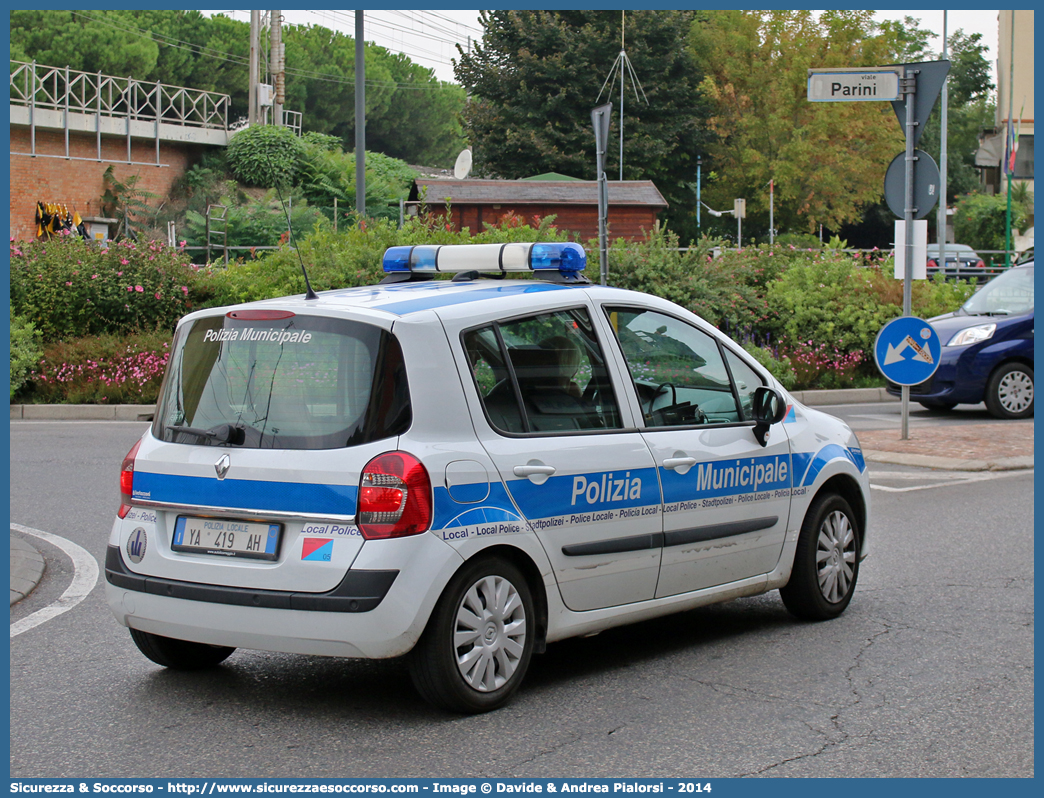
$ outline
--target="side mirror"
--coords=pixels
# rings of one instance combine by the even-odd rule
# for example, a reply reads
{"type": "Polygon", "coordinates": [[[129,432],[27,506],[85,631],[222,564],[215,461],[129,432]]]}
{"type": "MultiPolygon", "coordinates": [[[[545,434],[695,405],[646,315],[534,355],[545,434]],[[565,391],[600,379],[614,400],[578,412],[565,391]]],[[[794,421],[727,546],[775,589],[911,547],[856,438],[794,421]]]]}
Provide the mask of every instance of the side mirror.
{"type": "Polygon", "coordinates": [[[787,412],[787,406],[784,398],[778,390],[765,386],[760,386],[755,391],[753,396],[752,407],[755,425],[753,430],[755,437],[761,446],[766,446],[770,426],[783,420],[787,412]]]}

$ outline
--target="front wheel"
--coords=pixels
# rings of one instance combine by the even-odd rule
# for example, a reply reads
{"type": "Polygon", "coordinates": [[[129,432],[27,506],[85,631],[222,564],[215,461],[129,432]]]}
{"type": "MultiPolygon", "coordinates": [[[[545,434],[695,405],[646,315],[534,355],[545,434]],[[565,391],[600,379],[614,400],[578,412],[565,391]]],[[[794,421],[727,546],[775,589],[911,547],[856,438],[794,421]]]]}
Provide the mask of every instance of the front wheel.
{"type": "Polygon", "coordinates": [[[236,649],[231,647],[215,646],[201,643],[170,638],[130,628],[131,637],[141,653],[157,664],[168,668],[182,670],[193,670],[216,666],[229,657],[236,649]]]}
{"type": "Polygon", "coordinates": [[[1034,395],[1033,368],[1020,363],[1009,363],[999,368],[991,377],[987,386],[985,400],[989,412],[996,417],[1006,419],[1021,419],[1033,416],[1034,395]]]}
{"type": "Polygon", "coordinates": [[[788,611],[796,617],[806,620],[826,620],[840,615],[850,603],[858,575],[860,535],[855,515],[847,501],[839,495],[827,492],[814,500],[805,518],[797,545],[793,569],[788,584],[779,591],[788,611]]]}
{"type": "Polygon", "coordinates": [[[518,688],[529,665],[535,642],[535,613],[531,592],[523,574],[510,563],[496,557],[467,564],[450,582],[439,601],[420,640],[409,657],[411,677],[419,693],[433,705],[455,712],[478,713],[492,710],[504,705],[518,688]]]}

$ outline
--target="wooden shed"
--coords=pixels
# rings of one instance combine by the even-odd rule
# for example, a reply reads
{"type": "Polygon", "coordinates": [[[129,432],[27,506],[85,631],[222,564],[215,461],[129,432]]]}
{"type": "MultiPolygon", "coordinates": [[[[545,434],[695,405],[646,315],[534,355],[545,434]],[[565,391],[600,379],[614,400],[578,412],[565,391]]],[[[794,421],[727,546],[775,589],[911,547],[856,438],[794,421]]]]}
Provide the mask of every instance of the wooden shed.
{"type": "MultiPolygon", "coordinates": [[[[457,229],[468,228],[474,233],[484,231],[484,223],[496,224],[507,214],[519,215],[529,224],[535,224],[543,217],[554,215],[556,228],[571,232],[581,243],[598,237],[597,182],[571,179],[527,179],[521,180],[445,179],[417,178],[411,191],[409,206],[413,208],[423,204],[430,213],[444,215],[448,202],[452,224],[457,229]]],[[[644,231],[652,231],[658,215],[668,204],[651,181],[608,181],[608,218],[610,237],[637,240],[644,238],[644,231]]]]}

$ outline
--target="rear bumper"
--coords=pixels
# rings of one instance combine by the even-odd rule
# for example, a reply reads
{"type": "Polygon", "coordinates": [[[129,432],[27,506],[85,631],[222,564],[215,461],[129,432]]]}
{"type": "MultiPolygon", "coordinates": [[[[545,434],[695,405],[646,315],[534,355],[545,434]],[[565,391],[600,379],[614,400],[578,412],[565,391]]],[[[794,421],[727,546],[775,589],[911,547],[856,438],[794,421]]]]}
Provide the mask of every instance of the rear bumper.
{"type": "Polygon", "coordinates": [[[425,534],[415,537],[367,543],[342,583],[327,593],[273,591],[200,584],[134,574],[125,568],[118,548],[106,556],[106,598],[115,619],[124,626],[167,637],[224,646],[289,653],[362,658],[387,658],[403,655],[414,647],[440,594],[462,561],[456,551],[433,535],[425,534]]]}
{"type": "Polygon", "coordinates": [[[128,590],[204,602],[279,609],[291,609],[336,612],[365,612],[375,609],[386,595],[399,572],[395,570],[349,570],[339,585],[327,593],[310,593],[217,586],[134,574],[126,567],[119,546],[109,545],[106,552],[105,572],[107,583],[128,590]]]}

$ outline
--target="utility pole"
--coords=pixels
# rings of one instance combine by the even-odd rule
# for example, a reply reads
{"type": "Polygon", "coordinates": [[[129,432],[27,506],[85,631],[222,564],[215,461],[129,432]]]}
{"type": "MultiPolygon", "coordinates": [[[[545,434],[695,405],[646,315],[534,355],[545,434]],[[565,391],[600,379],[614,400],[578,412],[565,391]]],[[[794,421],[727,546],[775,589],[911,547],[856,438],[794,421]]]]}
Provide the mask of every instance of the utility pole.
{"type": "Polygon", "coordinates": [[[355,161],[356,183],[356,208],[360,221],[365,215],[365,70],[364,47],[364,12],[356,9],[355,14],[355,161]]]}
{"type": "Polygon", "coordinates": [[[258,85],[260,36],[260,11],[252,10],[250,14],[250,39],[248,96],[248,125],[255,125],[259,122],[258,105],[258,85]]]}
{"type": "Polygon", "coordinates": [[[281,35],[281,12],[277,10],[271,10],[271,43],[270,62],[274,85],[273,112],[273,125],[278,126],[283,126],[283,106],[285,98],[284,52],[281,35]]]}
{"type": "Polygon", "coordinates": [[[1005,247],[1005,266],[1009,268],[1012,264],[1011,256],[1012,242],[1011,220],[1012,214],[1012,182],[1014,169],[1013,158],[1015,143],[1013,136],[1014,123],[1013,112],[1014,54],[1015,26],[1015,11],[1011,10],[1010,62],[1009,71],[1008,125],[1006,137],[1008,145],[1005,151],[1005,161],[1002,172],[1007,170],[1006,234],[1005,247]]]}
{"type": "Polygon", "coordinates": [[[769,230],[770,244],[770,248],[774,243],[774,178],[769,181],[770,197],[770,226],[769,230]]]}
{"type": "MultiPolygon", "coordinates": [[[[947,184],[948,95],[948,80],[943,83],[941,91],[941,138],[940,161],[940,188],[939,207],[937,224],[938,230],[939,259],[938,263],[941,270],[945,271],[946,263],[946,252],[947,184]]],[[[944,10],[942,48],[942,60],[947,60],[947,16],[948,12],[944,10]]]]}

